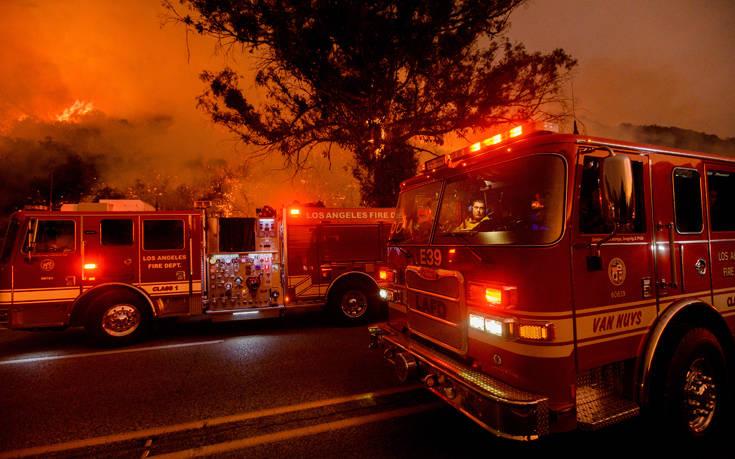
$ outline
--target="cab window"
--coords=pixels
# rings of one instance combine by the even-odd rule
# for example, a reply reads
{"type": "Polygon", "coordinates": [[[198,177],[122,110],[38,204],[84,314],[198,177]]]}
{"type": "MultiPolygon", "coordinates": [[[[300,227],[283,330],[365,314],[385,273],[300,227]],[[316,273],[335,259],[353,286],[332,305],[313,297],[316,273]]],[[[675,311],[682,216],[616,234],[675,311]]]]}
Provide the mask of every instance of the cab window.
{"type": "Polygon", "coordinates": [[[676,228],[679,233],[701,233],[703,229],[702,207],[701,200],[700,175],[697,170],[689,169],[675,169],[673,178],[674,194],[675,220],[676,228]]]}
{"type": "MultiPolygon", "coordinates": [[[[39,254],[45,254],[71,252],[75,250],[75,226],[74,221],[68,220],[43,220],[39,219],[36,223],[35,232],[35,245],[32,250],[32,253],[39,254]]],[[[25,238],[23,251],[27,253],[29,249],[28,246],[29,237],[25,238]]],[[[29,231],[33,231],[32,227],[29,231]]]]}
{"type": "MultiPolygon", "coordinates": [[[[610,234],[615,229],[612,224],[605,221],[602,212],[602,205],[600,185],[600,170],[602,158],[593,156],[585,156],[583,163],[581,182],[579,210],[579,231],[584,234],[610,234]]],[[[632,223],[618,226],[618,232],[625,233],[644,233],[646,228],[645,221],[643,175],[643,163],[636,161],[632,161],[632,166],[634,182],[635,204],[635,217],[632,223]]]]}

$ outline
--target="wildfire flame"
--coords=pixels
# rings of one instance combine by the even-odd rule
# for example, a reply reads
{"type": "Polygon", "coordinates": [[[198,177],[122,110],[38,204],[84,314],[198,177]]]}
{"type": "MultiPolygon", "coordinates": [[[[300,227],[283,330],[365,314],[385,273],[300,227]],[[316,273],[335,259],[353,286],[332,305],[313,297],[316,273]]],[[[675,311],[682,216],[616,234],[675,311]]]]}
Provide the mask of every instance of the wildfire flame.
{"type": "Polygon", "coordinates": [[[61,114],[56,116],[56,120],[60,122],[67,122],[72,120],[77,119],[86,114],[92,111],[94,107],[91,102],[84,102],[77,99],[72,105],[64,110],[61,114]]]}

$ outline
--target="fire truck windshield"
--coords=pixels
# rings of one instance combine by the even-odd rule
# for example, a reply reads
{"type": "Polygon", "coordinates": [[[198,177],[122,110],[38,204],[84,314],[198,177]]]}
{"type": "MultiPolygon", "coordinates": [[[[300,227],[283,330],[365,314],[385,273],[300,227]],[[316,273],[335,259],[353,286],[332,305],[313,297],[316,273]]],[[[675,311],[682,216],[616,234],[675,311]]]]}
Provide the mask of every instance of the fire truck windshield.
{"type": "Polygon", "coordinates": [[[446,244],[522,244],[551,244],[561,236],[563,225],[565,186],[565,164],[561,157],[554,155],[535,155],[508,161],[483,168],[449,180],[446,184],[438,217],[437,233],[433,243],[446,244]]]}
{"type": "Polygon", "coordinates": [[[399,197],[396,213],[389,242],[415,244],[425,244],[429,243],[431,231],[436,213],[441,187],[441,182],[434,182],[403,192],[399,197]]]}
{"type": "Polygon", "coordinates": [[[4,236],[3,241],[2,251],[0,254],[0,262],[7,262],[10,257],[15,239],[18,229],[19,223],[17,217],[13,216],[8,224],[6,232],[4,236]]]}
{"type": "Polygon", "coordinates": [[[400,195],[391,241],[395,243],[426,244],[430,242],[434,220],[438,219],[433,240],[436,244],[481,245],[542,245],[554,243],[562,235],[565,194],[566,172],[564,160],[558,155],[545,154],[529,156],[495,164],[448,179],[444,185],[441,204],[439,198],[442,183],[434,182],[408,190],[400,195]]]}

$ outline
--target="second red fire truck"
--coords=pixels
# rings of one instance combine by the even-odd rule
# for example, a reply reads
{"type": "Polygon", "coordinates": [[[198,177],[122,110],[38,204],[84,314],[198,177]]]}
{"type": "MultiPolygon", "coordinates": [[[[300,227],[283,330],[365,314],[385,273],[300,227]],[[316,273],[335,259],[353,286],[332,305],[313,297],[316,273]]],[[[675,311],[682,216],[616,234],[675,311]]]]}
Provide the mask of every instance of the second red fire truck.
{"type": "Polygon", "coordinates": [[[528,440],[571,429],[595,429],[637,415],[642,409],[657,416],[657,424],[676,438],[705,439],[723,428],[732,411],[732,371],[735,360],[735,162],[732,158],[554,132],[554,125],[540,123],[520,126],[426,163],[423,172],[402,184],[395,221],[388,245],[387,267],[381,268],[381,294],[389,303],[389,322],[370,328],[373,345],[382,346],[399,379],[418,378],[437,395],[487,429],[503,437],[528,440]]]}
{"type": "Polygon", "coordinates": [[[205,211],[155,211],[139,202],[108,201],[64,206],[61,211],[27,210],[12,214],[0,255],[0,326],[16,329],[44,329],[83,326],[103,345],[124,345],[139,339],[154,319],[172,317],[205,317],[215,321],[279,316],[289,309],[322,306],[345,323],[364,323],[381,306],[376,281],[376,263],[384,260],[385,242],[395,209],[363,208],[285,207],[280,215],[267,206],[254,218],[210,218],[205,211]]]}

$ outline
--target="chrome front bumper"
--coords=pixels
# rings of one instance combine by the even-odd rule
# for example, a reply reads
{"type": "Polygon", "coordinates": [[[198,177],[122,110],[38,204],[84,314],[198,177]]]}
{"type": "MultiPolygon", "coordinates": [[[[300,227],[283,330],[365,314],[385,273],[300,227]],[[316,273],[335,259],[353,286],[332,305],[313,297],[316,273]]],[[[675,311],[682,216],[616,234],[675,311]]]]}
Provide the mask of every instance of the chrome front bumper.
{"type": "Polygon", "coordinates": [[[384,356],[395,367],[397,376],[402,381],[411,378],[419,378],[426,387],[448,403],[468,416],[489,431],[501,437],[519,440],[534,440],[549,433],[549,417],[548,398],[520,390],[482,373],[472,367],[455,360],[396,331],[386,324],[381,324],[369,328],[371,347],[380,347],[385,348],[384,356]]]}

